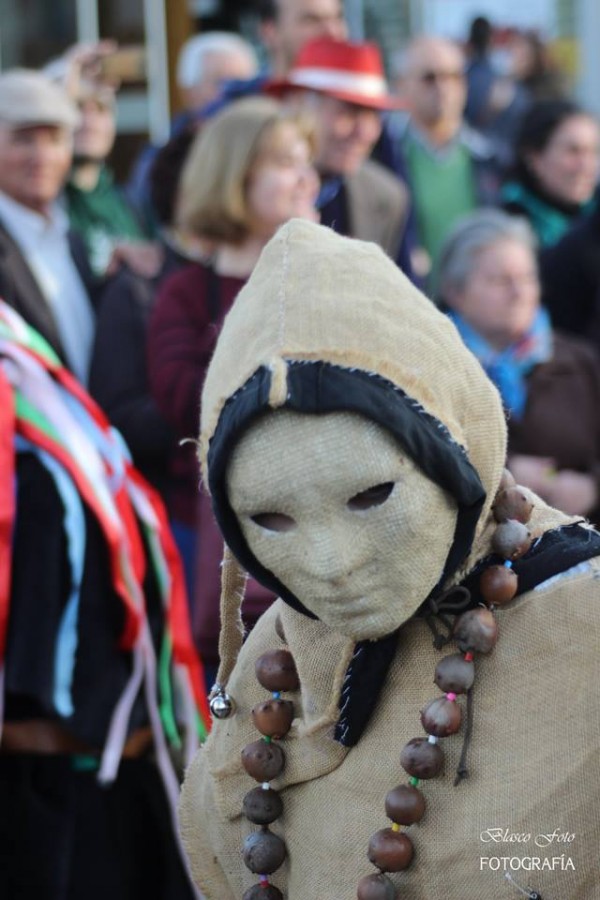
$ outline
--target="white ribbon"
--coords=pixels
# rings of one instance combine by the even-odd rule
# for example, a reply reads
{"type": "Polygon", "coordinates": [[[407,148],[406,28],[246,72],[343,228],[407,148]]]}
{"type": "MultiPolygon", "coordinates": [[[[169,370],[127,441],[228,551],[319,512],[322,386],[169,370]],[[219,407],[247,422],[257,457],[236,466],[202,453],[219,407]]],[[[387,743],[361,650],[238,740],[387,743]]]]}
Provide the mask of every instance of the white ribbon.
{"type": "Polygon", "coordinates": [[[327,68],[315,67],[298,68],[289,74],[288,79],[290,83],[299,87],[318,90],[335,90],[362,96],[366,99],[386,99],[388,94],[386,80],[379,75],[357,75],[327,68]]]}

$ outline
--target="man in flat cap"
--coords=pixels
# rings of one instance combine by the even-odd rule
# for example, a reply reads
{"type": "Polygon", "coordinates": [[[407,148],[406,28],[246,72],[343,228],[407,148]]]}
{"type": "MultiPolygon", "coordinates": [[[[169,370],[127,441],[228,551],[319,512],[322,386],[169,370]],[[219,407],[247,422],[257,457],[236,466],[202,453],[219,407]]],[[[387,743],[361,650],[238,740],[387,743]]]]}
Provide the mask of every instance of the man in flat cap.
{"type": "Polygon", "coordinates": [[[40,73],[23,69],[12,69],[0,75],[0,296],[45,337],[79,380],[85,383],[94,329],[94,315],[90,294],[93,290],[93,279],[82,245],[69,233],[67,216],[56,202],[71,166],[74,128],[78,125],[78,112],[63,90],[40,73]]]}

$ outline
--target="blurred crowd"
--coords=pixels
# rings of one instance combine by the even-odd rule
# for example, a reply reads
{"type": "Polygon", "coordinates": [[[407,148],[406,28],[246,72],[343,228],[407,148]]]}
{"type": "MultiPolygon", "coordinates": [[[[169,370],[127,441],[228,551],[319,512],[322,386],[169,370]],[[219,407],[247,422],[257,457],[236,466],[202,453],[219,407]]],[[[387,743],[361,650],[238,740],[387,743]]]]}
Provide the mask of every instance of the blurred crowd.
{"type": "MultiPolygon", "coordinates": [[[[273,0],[260,4],[260,34],[269,66],[260,68],[255,48],[238,34],[211,31],[194,36],[181,49],[176,72],[182,106],[164,146],[145,146],[122,185],[113,174],[118,84],[106,63],[119,51],[111,41],[72,47],[40,71],[16,69],[0,73],[0,301],[1,373],[16,401],[16,422],[25,403],[45,422],[52,402],[59,433],[79,402],[93,421],[107,423],[97,450],[106,490],[114,493],[114,514],[126,532],[152,499],[172,581],[181,560],[187,607],[177,613],[203,662],[207,688],[218,664],[219,588],[223,545],[198,471],[196,451],[201,386],[223,320],[270,238],[292,216],[319,221],[340,233],[378,243],[425,295],[447,313],[500,392],[509,420],[509,465],[517,480],[557,507],[600,524],[600,123],[575,101],[539,34],[522,32],[501,35],[485,17],[475,19],[462,45],[431,33],[414,36],[390,61],[388,78],[376,44],[350,42],[341,0],[273,0]],[[128,512],[116,487],[116,454],[134,504],[128,512]],[[34,363],[45,370],[38,389],[29,388],[34,363]],[[119,434],[119,450],[107,449],[112,426],[119,434]]],[[[125,788],[114,771],[110,789],[93,790],[106,745],[127,689],[133,706],[143,682],[113,680],[113,668],[136,671],[136,657],[106,656],[107,671],[88,665],[83,719],[105,723],[97,728],[56,703],[50,686],[62,663],[57,649],[74,581],[92,610],[77,651],[79,661],[95,657],[94,635],[117,644],[123,615],[115,606],[114,563],[106,549],[109,531],[75,473],[66,488],[47,460],[49,446],[17,426],[17,462],[5,471],[19,476],[13,511],[6,501],[1,525],[11,577],[6,581],[5,724],[0,753],[0,794],[7,803],[54,804],[48,760],[68,759],[62,817],[34,814],[3,840],[17,862],[7,862],[0,849],[0,895],[54,900],[102,897],[167,900],[194,896],[184,871],[160,781],[149,787],[135,771],[125,788]],[[66,829],[71,837],[63,846],[44,850],[37,872],[18,864],[25,845],[66,829]],[[54,559],[52,577],[29,578],[33,560],[54,559]],[[143,823],[119,824],[121,807],[137,803],[143,823]],[[70,518],[77,505],[87,526],[83,549],[70,518]],[[36,643],[43,635],[47,658],[41,662],[36,643]],[[45,600],[31,617],[32,597],[45,600]],[[148,875],[140,881],[137,856],[148,875]]],[[[147,696],[124,725],[116,758],[156,770],[158,728],[147,696]]],[[[243,613],[248,629],[273,599],[258,583],[249,582],[243,613]]],[[[132,564],[144,586],[154,547],[145,528],[132,564]]],[[[149,617],[158,658],[168,616],[159,602],[149,617]]],[[[83,446],[74,440],[60,465],[77,473],[83,446]]],[[[149,697],[161,678],[148,668],[149,697]]]]}

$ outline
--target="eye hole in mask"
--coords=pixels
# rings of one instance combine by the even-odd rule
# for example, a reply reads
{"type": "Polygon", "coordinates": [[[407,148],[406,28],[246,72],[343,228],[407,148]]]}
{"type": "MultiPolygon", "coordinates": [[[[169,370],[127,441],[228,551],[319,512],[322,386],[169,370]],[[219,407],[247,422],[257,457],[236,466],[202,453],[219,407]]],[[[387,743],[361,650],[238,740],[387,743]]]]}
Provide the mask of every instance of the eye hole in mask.
{"type": "Polygon", "coordinates": [[[296,526],[295,520],[291,517],[282,513],[270,512],[258,514],[251,516],[251,520],[257,525],[265,530],[276,532],[287,532],[293,530],[296,526]]]}
{"type": "Polygon", "coordinates": [[[387,501],[391,494],[395,486],[395,482],[386,482],[371,487],[353,496],[347,503],[348,509],[352,511],[363,511],[381,505],[387,501]]]}

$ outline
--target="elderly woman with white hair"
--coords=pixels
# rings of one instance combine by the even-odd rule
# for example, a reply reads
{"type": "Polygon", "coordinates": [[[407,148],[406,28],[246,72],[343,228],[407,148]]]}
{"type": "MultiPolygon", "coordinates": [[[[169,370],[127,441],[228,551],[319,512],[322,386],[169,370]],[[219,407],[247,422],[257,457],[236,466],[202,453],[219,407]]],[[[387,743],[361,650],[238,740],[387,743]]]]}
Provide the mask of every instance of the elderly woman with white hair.
{"type": "Polygon", "coordinates": [[[508,417],[509,438],[508,451],[509,466],[517,478],[551,504],[575,515],[589,516],[597,524],[600,520],[600,366],[594,350],[587,344],[553,330],[546,310],[540,304],[540,286],[535,251],[535,239],[527,222],[496,210],[482,209],[462,219],[447,238],[441,255],[439,274],[439,297],[464,340],[500,392],[508,417]]]}

